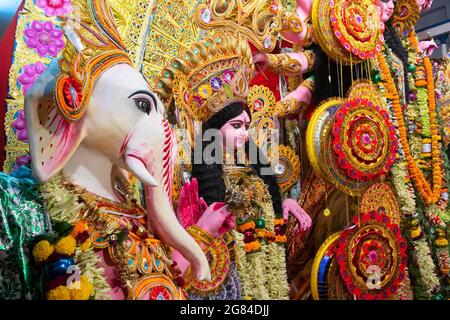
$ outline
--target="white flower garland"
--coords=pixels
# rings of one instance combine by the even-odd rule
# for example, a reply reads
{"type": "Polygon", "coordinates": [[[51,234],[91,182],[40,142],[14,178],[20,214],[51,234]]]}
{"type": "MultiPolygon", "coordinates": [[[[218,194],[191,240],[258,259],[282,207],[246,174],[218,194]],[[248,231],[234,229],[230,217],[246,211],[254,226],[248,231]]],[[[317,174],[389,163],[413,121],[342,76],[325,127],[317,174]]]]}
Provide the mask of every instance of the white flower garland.
{"type": "MultiPolygon", "coordinates": [[[[236,230],[232,231],[235,242],[236,263],[243,292],[243,298],[249,298],[259,300],[265,300],[269,299],[278,300],[285,300],[289,299],[289,287],[287,279],[286,267],[285,250],[284,246],[273,242],[269,244],[265,243],[261,243],[261,250],[253,253],[246,253],[244,249],[244,235],[236,230]]],[[[270,231],[274,231],[274,219],[275,217],[271,201],[263,204],[264,218],[266,222],[266,228],[270,231]]]]}
{"type": "MultiPolygon", "coordinates": [[[[45,184],[41,185],[40,190],[44,199],[45,204],[52,223],[56,223],[61,221],[65,221],[69,223],[73,223],[80,219],[80,215],[81,209],[85,209],[84,204],[79,202],[78,196],[72,193],[62,186],[62,176],[57,176],[45,184]]],[[[101,258],[95,253],[92,247],[82,253],[78,247],[74,257],[74,261],[81,270],[81,274],[86,275],[94,286],[95,290],[95,298],[99,300],[111,300],[110,293],[111,289],[104,275],[105,270],[97,266],[101,263],[101,258]]]]}

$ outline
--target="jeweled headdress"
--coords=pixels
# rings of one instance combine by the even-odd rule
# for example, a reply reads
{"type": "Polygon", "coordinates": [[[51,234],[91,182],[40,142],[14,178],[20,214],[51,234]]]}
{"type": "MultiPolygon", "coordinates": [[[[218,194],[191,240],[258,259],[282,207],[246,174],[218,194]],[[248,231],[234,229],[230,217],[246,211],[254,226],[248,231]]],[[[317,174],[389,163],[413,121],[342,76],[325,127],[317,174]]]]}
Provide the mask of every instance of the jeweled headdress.
{"type": "Polygon", "coordinates": [[[75,121],[80,119],[86,110],[91,92],[96,79],[108,68],[118,63],[132,64],[126,51],[126,47],[118,32],[110,9],[106,0],[71,0],[74,10],[71,15],[63,18],[62,26],[68,41],[59,62],[61,74],[55,81],[55,97],[59,113],[68,121],[75,121]]]}
{"type": "Polygon", "coordinates": [[[248,91],[249,82],[253,73],[252,52],[246,40],[231,33],[217,33],[198,42],[180,56],[174,59],[172,63],[162,71],[162,77],[156,82],[156,91],[168,107],[174,99],[177,108],[184,110],[194,119],[198,121],[205,121],[235,100],[246,103],[248,91]]]}

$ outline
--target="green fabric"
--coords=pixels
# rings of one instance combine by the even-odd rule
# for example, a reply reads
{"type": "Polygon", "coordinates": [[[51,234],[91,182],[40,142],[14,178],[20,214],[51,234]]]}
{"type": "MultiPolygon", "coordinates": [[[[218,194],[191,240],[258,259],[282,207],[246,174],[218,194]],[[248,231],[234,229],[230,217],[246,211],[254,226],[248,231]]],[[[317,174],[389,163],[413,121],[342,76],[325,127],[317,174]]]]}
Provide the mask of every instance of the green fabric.
{"type": "Polygon", "coordinates": [[[31,176],[31,170],[27,167],[21,167],[9,175],[0,172],[0,299],[36,299],[41,297],[39,276],[33,264],[29,247],[33,239],[40,234],[50,231],[50,224],[37,188],[37,183],[31,176]]]}

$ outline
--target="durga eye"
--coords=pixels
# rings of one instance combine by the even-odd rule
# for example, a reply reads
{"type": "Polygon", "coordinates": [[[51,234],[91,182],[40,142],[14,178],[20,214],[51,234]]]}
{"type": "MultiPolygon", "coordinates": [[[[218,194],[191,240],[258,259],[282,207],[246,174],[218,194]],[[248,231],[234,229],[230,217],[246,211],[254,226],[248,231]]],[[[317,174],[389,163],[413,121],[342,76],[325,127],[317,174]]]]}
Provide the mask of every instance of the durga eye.
{"type": "Polygon", "coordinates": [[[250,124],[248,123],[246,124],[245,125],[245,129],[248,130],[249,130],[250,124]]]}
{"type": "Polygon", "coordinates": [[[239,129],[241,126],[241,124],[237,123],[231,125],[236,129],[239,129]]]}
{"type": "Polygon", "coordinates": [[[138,108],[148,114],[151,112],[151,104],[147,99],[137,98],[136,100],[135,98],[135,103],[138,108]]]}

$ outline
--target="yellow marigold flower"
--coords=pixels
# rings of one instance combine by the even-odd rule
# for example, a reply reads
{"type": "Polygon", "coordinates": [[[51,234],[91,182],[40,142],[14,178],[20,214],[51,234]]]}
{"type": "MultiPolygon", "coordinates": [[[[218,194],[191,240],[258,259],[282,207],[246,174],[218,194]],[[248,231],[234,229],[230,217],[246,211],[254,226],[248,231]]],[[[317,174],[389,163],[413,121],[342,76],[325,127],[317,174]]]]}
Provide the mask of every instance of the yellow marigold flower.
{"type": "Polygon", "coordinates": [[[198,93],[201,97],[205,99],[209,98],[212,94],[212,89],[209,84],[202,84],[198,89],[198,93]]]}
{"type": "Polygon", "coordinates": [[[83,275],[80,277],[80,281],[78,281],[72,284],[68,289],[72,300],[88,300],[91,295],[92,295],[94,291],[94,287],[86,276],[83,275]]]}
{"type": "Polygon", "coordinates": [[[421,232],[421,229],[419,228],[415,228],[411,230],[410,235],[411,233],[411,238],[414,239],[420,236],[421,232]]]}
{"type": "Polygon", "coordinates": [[[52,245],[46,240],[42,240],[35,245],[33,249],[33,255],[34,259],[38,262],[42,262],[47,260],[49,256],[53,253],[54,249],[53,245],[52,245]]]}
{"type": "Polygon", "coordinates": [[[88,250],[91,246],[92,244],[90,240],[91,239],[88,239],[80,245],[80,249],[83,251],[84,251],[88,250]]]}
{"type": "Polygon", "coordinates": [[[81,283],[85,286],[87,291],[89,292],[89,296],[91,296],[93,295],[95,290],[94,286],[91,282],[87,277],[83,275],[80,280],[81,280],[81,283]]]}
{"type": "Polygon", "coordinates": [[[448,246],[448,242],[446,238],[441,237],[435,240],[435,244],[439,247],[444,247],[448,246]]]}
{"type": "Polygon", "coordinates": [[[70,300],[71,298],[68,288],[64,286],[59,286],[54,289],[50,290],[46,293],[47,300],[70,300]]]}
{"type": "Polygon", "coordinates": [[[69,255],[69,256],[74,254],[76,246],[76,240],[71,236],[69,235],[65,237],[60,239],[55,245],[55,251],[60,254],[69,255]]]}

